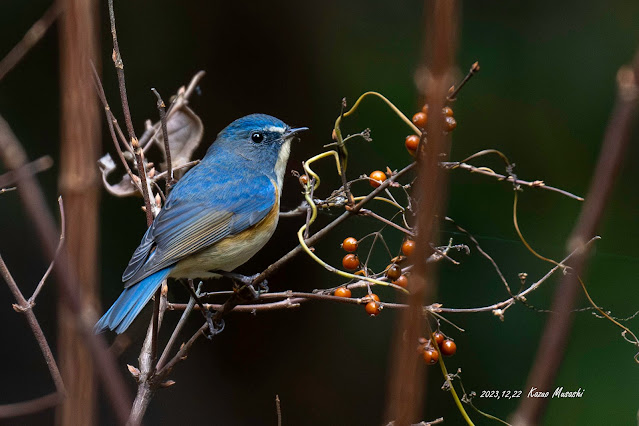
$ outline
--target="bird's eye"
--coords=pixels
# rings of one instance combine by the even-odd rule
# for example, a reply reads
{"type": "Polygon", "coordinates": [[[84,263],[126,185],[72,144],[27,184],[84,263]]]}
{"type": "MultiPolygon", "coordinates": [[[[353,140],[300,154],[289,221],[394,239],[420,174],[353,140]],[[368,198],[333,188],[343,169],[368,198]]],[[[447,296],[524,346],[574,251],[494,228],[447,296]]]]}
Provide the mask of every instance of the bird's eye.
{"type": "Polygon", "coordinates": [[[258,143],[262,142],[264,139],[264,134],[261,132],[254,132],[251,134],[251,138],[253,142],[258,143]]]}

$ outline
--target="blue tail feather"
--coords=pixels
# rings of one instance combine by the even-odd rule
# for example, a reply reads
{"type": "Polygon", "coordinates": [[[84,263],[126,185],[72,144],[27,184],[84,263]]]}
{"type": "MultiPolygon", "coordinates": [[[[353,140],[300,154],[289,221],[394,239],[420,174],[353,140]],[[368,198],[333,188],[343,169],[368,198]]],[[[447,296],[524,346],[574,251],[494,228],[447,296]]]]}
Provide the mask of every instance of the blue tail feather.
{"type": "Polygon", "coordinates": [[[96,324],[94,327],[94,332],[99,333],[107,329],[113,330],[119,334],[124,332],[142,310],[162,283],[162,281],[166,279],[173,267],[168,267],[157,272],[145,278],[140,282],[125,289],[116,301],[96,324]]]}

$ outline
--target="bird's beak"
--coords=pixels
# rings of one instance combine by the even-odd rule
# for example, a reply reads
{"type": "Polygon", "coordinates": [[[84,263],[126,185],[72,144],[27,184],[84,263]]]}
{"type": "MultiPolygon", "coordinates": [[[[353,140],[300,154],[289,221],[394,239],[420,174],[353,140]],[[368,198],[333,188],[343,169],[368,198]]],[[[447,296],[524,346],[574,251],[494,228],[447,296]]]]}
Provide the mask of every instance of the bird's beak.
{"type": "Polygon", "coordinates": [[[300,128],[296,128],[288,129],[284,134],[284,138],[286,139],[290,139],[296,137],[299,133],[310,129],[307,127],[298,127],[300,128]]]}

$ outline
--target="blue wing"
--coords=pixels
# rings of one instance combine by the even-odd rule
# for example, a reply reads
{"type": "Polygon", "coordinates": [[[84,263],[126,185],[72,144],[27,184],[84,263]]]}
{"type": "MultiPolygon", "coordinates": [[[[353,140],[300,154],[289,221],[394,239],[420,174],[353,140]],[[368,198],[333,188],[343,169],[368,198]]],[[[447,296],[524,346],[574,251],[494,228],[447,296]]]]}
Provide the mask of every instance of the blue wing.
{"type": "MultiPolygon", "coordinates": [[[[273,181],[265,175],[256,176],[242,167],[231,168],[217,165],[210,167],[204,163],[194,168],[181,179],[170,194],[165,205],[143,237],[140,245],[134,253],[123,275],[123,279],[128,287],[158,271],[173,265],[180,260],[219,241],[227,236],[236,234],[260,222],[271,210],[276,202],[277,193],[273,181]]],[[[219,164],[225,164],[222,159],[219,164]]]]}

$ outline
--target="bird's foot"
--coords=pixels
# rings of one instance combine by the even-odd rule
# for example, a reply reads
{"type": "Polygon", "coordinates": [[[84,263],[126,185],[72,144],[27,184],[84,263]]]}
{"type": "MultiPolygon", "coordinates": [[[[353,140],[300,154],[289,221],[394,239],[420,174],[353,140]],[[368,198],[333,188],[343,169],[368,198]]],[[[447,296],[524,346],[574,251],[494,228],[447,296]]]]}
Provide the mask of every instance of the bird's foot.
{"type": "Polygon", "coordinates": [[[260,295],[269,291],[267,280],[264,280],[256,284],[254,282],[260,274],[256,274],[251,276],[247,276],[236,273],[221,271],[216,271],[216,273],[233,280],[235,284],[235,292],[242,298],[248,300],[253,300],[258,299],[260,295]]]}
{"type": "Polygon", "coordinates": [[[225,323],[223,319],[213,321],[213,313],[207,310],[205,315],[209,330],[209,334],[204,333],[205,337],[211,341],[215,336],[223,331],[225,326],[225,323]]]}

